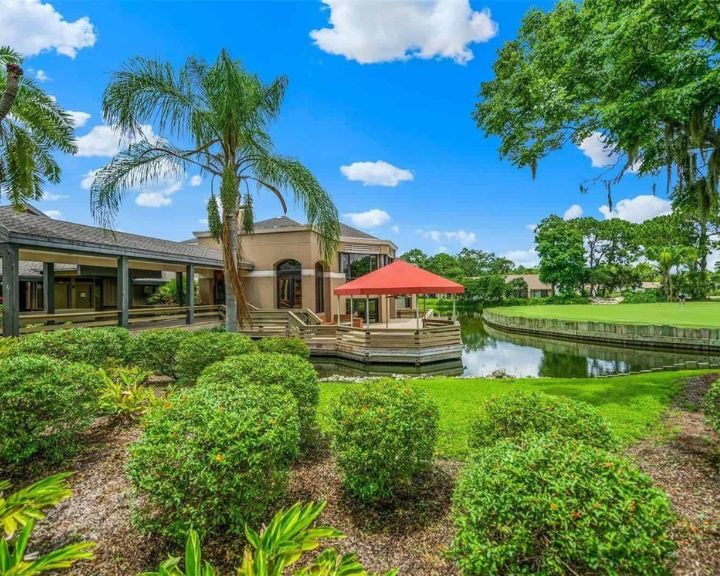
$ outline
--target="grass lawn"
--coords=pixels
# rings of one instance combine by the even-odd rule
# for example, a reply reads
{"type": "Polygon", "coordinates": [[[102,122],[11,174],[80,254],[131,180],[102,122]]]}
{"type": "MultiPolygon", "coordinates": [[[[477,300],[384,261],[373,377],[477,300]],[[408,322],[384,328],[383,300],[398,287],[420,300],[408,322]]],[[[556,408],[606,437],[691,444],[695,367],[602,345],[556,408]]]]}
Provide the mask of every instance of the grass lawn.
{"type": "MultiPolygon", "coordinates": [[[[549,394],[566,396],[595,405],[607,420],[623,442],[628,443],[661,431],[660,417],[680,388],[683,378],[701,372],[695,371],[664,372],[599,379],[565,379],[557,378],[500,380],[496,379],[443,377],[413,380],[412,385],[426,390],[438,405],[440,413],[440,435],[438,445],[438,456],[447,458],[464,459],[467,455],[467,437],[468,425],[481,402],[490,398],[515,390],[538,390],[549,394]]],[[[331,403],[346,386],[361,386],[356,384],[321,382],[320,426],[327,430],[327,412],[331,403]]]]}
{"type": "Polygon", "coordinates": [[[533,318],[543,318],[573,321],[592,321],[612,323],[669,325],[679,327],[695,327],[720,328],[720,302],[689,302],[684,306],[674,303],[623,304],[611,305],[548,305],[507,307],[491,309],[494,313],[533,318]]]}

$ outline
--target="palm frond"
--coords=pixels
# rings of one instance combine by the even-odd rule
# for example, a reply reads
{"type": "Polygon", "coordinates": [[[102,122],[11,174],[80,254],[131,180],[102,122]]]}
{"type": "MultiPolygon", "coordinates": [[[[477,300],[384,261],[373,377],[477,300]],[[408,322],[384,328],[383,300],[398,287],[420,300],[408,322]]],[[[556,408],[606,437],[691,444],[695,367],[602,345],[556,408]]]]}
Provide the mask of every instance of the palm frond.
{"type": "Polygon", "coordinates": [[[0,46],[0,63],[3,67],[7,64],[15,64],[17,65],[22,63],[22,58],[20,54],[8,46],[0,46]]]}

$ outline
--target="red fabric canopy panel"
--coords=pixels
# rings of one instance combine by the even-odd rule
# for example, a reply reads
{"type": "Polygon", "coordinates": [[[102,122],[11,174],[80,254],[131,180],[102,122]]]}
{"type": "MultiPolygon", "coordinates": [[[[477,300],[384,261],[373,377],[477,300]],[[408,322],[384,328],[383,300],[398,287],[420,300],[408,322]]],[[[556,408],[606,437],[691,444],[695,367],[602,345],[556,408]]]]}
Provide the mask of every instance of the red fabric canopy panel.
{"type": "Polygon", "coordinates": [[[449,294],[464,293],[464,286],[427,271],[401,260],[397,260],[391,264],[374,271],[334,289],[335,296],[430,294],[449,294]]]}

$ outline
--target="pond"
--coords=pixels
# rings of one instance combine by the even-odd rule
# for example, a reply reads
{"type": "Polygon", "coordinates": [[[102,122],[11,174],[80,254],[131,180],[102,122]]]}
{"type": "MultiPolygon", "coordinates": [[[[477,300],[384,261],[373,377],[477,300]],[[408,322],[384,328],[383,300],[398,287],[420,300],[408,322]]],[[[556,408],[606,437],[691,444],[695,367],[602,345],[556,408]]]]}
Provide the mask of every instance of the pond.
{"type": "Polygon", "coordinates": [[[462,336],[465,347],[461,361],[441,363],[417,368],[412,366],[369,366],[353,362],[336,360],[319,360],[314,363],[321,376],[341,375],[346,376],[367,376],[397,374],[432,374],[454,376],[487,376],[497,371],[502,371],[509,375],[521,377],[585,377],[653,369],[684,362],[720,362],[720,356],[668,350],[653,350],[550,339],[499,331],[484,325],[478,314],[461,318],[462,336]]]}

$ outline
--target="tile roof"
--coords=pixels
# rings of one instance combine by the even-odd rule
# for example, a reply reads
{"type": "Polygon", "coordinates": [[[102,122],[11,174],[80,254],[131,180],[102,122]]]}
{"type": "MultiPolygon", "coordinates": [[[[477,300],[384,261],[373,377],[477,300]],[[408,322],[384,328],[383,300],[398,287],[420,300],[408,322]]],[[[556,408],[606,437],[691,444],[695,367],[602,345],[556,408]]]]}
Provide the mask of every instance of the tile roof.
{"type": "Polygon", "coordinates": [[[91,252],[94,248],[136,258],[146,257],[150,259],[181,262],[191,262],[202,265],[215,266],[222,266],[222,252],[217,249],[116,231],[53,219],[28,213],[17,212],[9,206],[0,206],[0,240],[22,243],[29,246],[38,245],[51,249],[53,244],[65,244],[77,247],[80,251],[91,252]]]}
{"type": "MultiPolygon", "coordinates": [[[[254,222],[254,226],[256,230],[269,230],[287,228],[294,228],[296,227],[305,228],[306,225],[296,221],[286,216],[282,216],[254,222]]],[[[343,237],[369,239],[373,239],[377,240],[379,238],[340,222],[340,236],[343,237]]]]}

